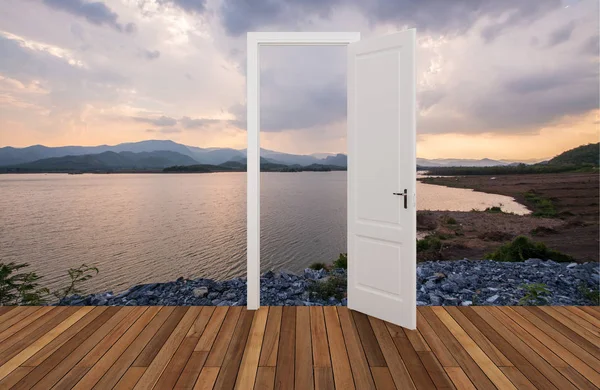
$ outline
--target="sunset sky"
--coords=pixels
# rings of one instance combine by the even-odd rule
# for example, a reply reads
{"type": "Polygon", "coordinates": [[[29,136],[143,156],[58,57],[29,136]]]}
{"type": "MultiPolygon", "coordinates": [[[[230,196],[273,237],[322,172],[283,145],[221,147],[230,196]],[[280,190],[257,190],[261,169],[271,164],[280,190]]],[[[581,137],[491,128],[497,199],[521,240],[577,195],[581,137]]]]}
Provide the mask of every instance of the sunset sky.
{"type": "MultiPolygon", "coordinates": [[[[417,27],[418,156],[425,158],[484,158],[523,160],[547,158],[575,146],[600,140],[599,82],[599,12],[597,0],[422,0],[103,0],[1,0],[0,5],[0,146],[22,147],[38,143],[49,146],[112,144],[150,139],[170,139],[192,146],[244,148],[246,144],[245,123],[245,48],[247,31],[359,31],[365,38],[410,28],[417,27]]],[[[261,49],[262,126],[261,143],[264,148],[293,153],[346,152],[346,56],[345,47],[268,47],[261,49]]]]}

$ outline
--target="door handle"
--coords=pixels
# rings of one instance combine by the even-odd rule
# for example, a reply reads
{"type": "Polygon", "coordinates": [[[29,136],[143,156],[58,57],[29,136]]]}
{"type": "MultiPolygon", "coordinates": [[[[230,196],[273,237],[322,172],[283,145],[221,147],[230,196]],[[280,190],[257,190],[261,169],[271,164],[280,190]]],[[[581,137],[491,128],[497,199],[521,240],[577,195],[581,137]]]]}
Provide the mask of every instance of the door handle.
{"type": "Polygon", "coordinates": [[[394,192],[393,195],[402,196],[404,197],[404,208],[407,209],[407,203],[408,205],[407,198],[408,200],[407,188],[406,190],[405,188],[403,193],[394,192]]]}

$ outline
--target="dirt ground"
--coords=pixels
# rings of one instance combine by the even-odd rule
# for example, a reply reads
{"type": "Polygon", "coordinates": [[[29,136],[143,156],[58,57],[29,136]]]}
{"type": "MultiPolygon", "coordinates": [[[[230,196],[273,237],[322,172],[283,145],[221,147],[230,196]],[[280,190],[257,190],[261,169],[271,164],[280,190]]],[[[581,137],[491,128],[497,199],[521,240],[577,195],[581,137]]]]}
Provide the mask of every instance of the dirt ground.
{"type": "Polygon", "coordinates": [[[524,195],[533,190],[537,197],[550,200],[557,214],[552,218],[538,217],[532,215],[522,216],[503,213],[423,211],[418,212],[418,230],[428,230],[444,236],[441,256],[448,260],[465,258],[478,259],[520,234],[538,241],[544,242],[548,247],[570,255],[580,262],[600,260],[599,220],[600,212],[599,199],[600,187],[599,174],[577,173],[562,173],[556,174],[477,176],[445,177],[426,178],[421,180],[429,184],[444,185],[451,187],[469,188],[479,191],[510,196],[534,211],[537,207],[535,202],[524,195]],[[447,223],[450,217],[457,223],[447,223]]]}

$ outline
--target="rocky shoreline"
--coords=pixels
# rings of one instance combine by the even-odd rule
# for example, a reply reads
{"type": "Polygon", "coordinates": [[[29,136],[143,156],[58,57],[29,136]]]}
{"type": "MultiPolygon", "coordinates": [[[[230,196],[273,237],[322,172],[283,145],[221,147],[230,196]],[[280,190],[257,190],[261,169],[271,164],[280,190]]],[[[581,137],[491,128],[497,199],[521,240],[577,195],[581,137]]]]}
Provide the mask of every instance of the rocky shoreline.
{"type": "MultiPolygon", "coordinates": [[[[598,262],[578,263],[558,263],[550,260],[530,259],[523,262],[498,262],[487,260],[465,260],[455,261],[434,261],[422,262],[417,265],[417,305],[516,305],[520,304],[561,305],[595,305],[600,283],[600,267],[598,262]]],[[[173,282],[138,285],[118,294],[110,292],[70,297],[61,301],[60,305],[121,305],[132,306],[158,305],[241,306],[246,305],[246,278],[237,278],[225,281],[218,281],[200,278],[191,280],[180,278],[173,282]]],[[[278,272],[268,271],[261,276],[261,305],[309,306],[314,305],[346,305],[345,291],[346,273],[345,269],[319,270],[306,269],[301,276],[282,271],[278,272]]]]}

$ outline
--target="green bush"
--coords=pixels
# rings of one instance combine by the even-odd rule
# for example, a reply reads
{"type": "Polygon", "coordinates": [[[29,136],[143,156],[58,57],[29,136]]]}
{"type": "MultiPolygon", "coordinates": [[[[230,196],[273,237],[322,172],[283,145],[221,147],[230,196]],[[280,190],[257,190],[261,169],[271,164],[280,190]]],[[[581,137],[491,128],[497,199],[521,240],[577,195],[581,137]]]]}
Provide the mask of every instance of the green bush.
{"type": "Polygon", "coordinates": [[[548,259],[560,262],[568,262],[573,261],[572,257],[555,250],[550,249],[540,242],[535,242],[524,236],[518,236],[511,242],[503,245],[494,252],[486,255],[486,259],[498,261],[509,261],[507,262],[523,261],[531,258],[548,259]]]}
{"type": "Polygon", "coordinates": [[[309,268],[315,270],[319,270],[323,269],[327,270],[328,268],[327,264],[326,264],[322,262],[316,262],[309,265],[309,268]]]}
{"type": "Polygon", "coordinates": [[[503,213],[503,209],[502,211],[501,207],[493,206],[494,207],[489,208],[491,207],[486,208],[484,211],[490,213],[503,213]]]}
{"type": "Polygon", "coordinates": [[[455,218],[449,216],[445,218],[445,223],[450,225],[454,225],[458,223],[457,222],[455,218]]]}
{"type": "Polygon", "coordinates": [[[327,300],[331,297],[341,300],[345,295],[347,288],[347,279],[344,277],[336,275],[332,275],[323,281],[315,281],[310,284],[307,289],[310,295],[313,297],[324,300],[327,300]]]}
{"type": "Polygon", "coordinates": [[[584,283],[582,283],[579,287],[579,291],[586,299],[590,301],[593,305],[598,306],[600,305],[600,290],[597,288],[590,288],[584,283]]]}
{"type": "Polygon", "coordinates": [[[438,251],[442,248],[442,243],[440,239],[436,236],[428,236],[422,239],[418,239],[416,243],[417,247],[417,252],[422,252],[430,250],[438,251]]]}
{"type": "Polygon", "coordinates": [[[544,198],[538,195],[534,190],[530,190],[524,194],[526,200],[532,203],[534,207],[534,211],[532,214],[533,216],[550,218],[554,218],[558,216],[558,213],[553,203],[550,199],[544,198]]]}
{"type": "Polygon", "coordinates": [[[547,287],[544,283],[532,283],[520,286],[525,292],[524,296],[519,300],[519,305],[543,305],[548,302],[547,297],[550,293],[547,287]]]}
{"type": "Polygon", "coordinates": [[[339,257],[333,263],[333,268],[338,268],[347,269],[348,262],[347,259],[347,254],[345,253],[340,253],[339,257]]]}
{"type": "MultiPolygon", "coordinates": [[[[42,277],[33,272],[23,272],[19,273],[20,270],[29,266],[27,263],[19,264],[12,262],[10,263],[0,263],[0,306],[11,305],[42,305],[47,303],[50,296],[51,295],[49,289],[40,287],[39,282],[42,277]]],[[[55,297],[59,299],[59,303],[68,296],[81,293],[80,285],[90,279],[98,273],[97,267],[89,267],[84,264],[78,268],[73,268],[68,270],[70,281],[69,285],[52,293],[55,297]]]]}

